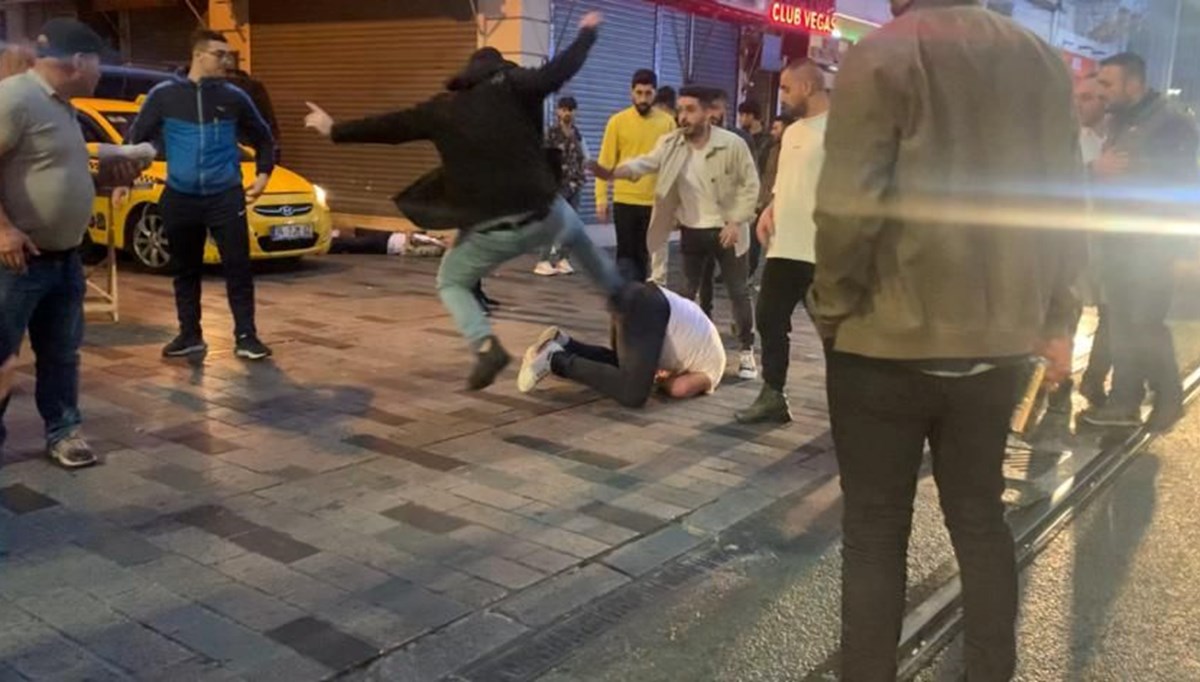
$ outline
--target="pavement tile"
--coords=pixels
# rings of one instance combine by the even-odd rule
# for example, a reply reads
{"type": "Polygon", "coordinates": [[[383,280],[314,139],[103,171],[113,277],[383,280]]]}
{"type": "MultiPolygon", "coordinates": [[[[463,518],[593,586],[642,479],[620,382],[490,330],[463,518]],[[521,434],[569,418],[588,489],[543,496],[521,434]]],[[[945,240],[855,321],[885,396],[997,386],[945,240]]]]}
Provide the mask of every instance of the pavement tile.
{"type": "Polygon", "coordinates": [[[303,611],[280,600],[265,594],[256,589],[236,583],[229,583],[218,588],[200,600],[201,604],[227,618],[255,631],[266,631],[297,619],[304,615],[303,611]]]}
{"type": "Polygon", "coordinates": [[[575,557],[548,549],[539,549],[515,559],[518,562],[536,569],[548,575],[552,575],[577,565],[580,560],[575,557]]]}
{"type": "Polygon", "coordinates": [[[519,590],[539,582],[545,577],[543,573],[500,557],[489,557],[460,566],[463,571],[512,590],[519,590]]]}
{"type": "Polygon", "coordinates": [[[0,507],[15,515],[27,514],[57,506],[58,502],[52,498],[28,487],[23,484],[17,483],[0,489],[0,507]]]}
{"type": "Polygon", "coordinates": [[[190,605],[184,608],[173,611],[158,619],[153,626],[164,634],[211,659],[238,670],[259,664],[279,654],[280,647],[262,635],[255,632],[198,605],[190,605]]]}
{"type": "Polygon", "coordinates": [[[687,516],[683,521],[685,527],[701,533],[714,534],[721,532],[753,514],[765,508],[775,501],[774,498],[754,488],[733,491],[727,495],[687,516]]]}
{"type": "Polygon", "coordinates": [[[432,593],[405,579],[397,578],[359,594],[361,599],[388,609],[411,621],[430,628],[439,627],[469,613],[469,609],[455,601],[432,593]]]}
{"type": "Polygon", "coordinates": [[[651,535],[619,548],[603,558],[603,563],[631,576],[639,577],[701,544],[705,538],[691,534],[679,524],[673,524],[651,535]]]}
{"type": "Polygon", "coordinates": [[[150,541],[154,546],[188,558],[205,565],[212,565],[245,554],[247,550],[240,546],[194,527],[185,526],[181,528],[152,536],[150,541]]]}
{"type": "Polygon", "coordinates": [[[376,436],[368,434],[359,434],[346,439],[347,444],[380,454],[401,459],[426,468],[444,472],[453,471],[467,465],[467,463],[453,458],[416,449],[376,436]]]}
{"type": "Polygon", "coordinates": [[[134,567],[133,571],[145,579],[159,584],[176,594],[194,599],[199,599],[211,594],[218,588],[230,582],[230,577],[218,571],[181,556],[169,555],[158,560],[134,567]]]}
{"type": "Polygon", "coordinates": [[[509,598],[495,608],[529,626],[543,626],[578,607],[582,606],[630,581],[629,577],[598,563],[594,563],[555,577],[535,587],[509,598]]]}
{"type": "Polygon", "coordinates": [[[260,528],[249,532],[231,537],[229,541],[246,550],[266,557],[284,564],[289,564],[319,553],[320,549],[299,541],[281,532],[268,528],[260,528]]]}
{"type": "Polygon", "coordinates": [[[408,503],[382,511],[382,515],[432,533],[446,534],[467,526],[469,522],[453,515],[440,512],[434,509],[413,503],[408,503]]]}
{"type": "Polygon", "coordinates": [[[185,510],[173,516],[173,520],[183,524],[195,527],[222,538],[227,538],[259,529],[257,525],[252,523],[235,513],[216,505],[202,505],[185,510]]]}
{"type": "Polygon", "coordinates": [[[502,510],[509,511],[519,508],[531,501],[529,499],[486,486],[468,483],[451,488],[452,493],[461,497],[502,510]]]}
{"type": "Polygon", "coordinates": [[[445,596],[461,604],[477,609],[493,604],[508,595],[508,591],[498,585],[449,568],[442,568],[434,578],[423,585],[434,592],[445,596]]]}
{"type": "Polygon", "coordinates": [[[526,632],[527,628],[500,614],[482,613],[474,615],[439,632],[424,638],[400,651],[389,654],[371,665],[362,676],[363,682],[425,682],[437,680],[512,641],[526,632]]]}
{"type": "Polygon", "coordinates": [[[375,647],[361,640],[343,632],[326,622],[310,617],[303,617],[274,629],[266,633],[267,637],[332,670],[343,670],[368,660],[379,652],[375,647]]]}
{"type": "Polygon", "coordinates": [[[150,629],[136,623],[122,623],[81,639],[88,650],[114,664],[123,670],[138,675],[162,669],[194,657],[194,653],[150,629]]]}
{"type": "Polygon", "coordinates": [[[658,517],[629,509],[610,505],[600,502],[593,502],[579,508],[579,512],[597,519],[622,527],[640,534],[647,534],[663,526],[666,522],[658,517]]]}
{"type": "Polygon", "coordinates": [[[532,541],[562,552],[584,559],[593,557],[609,549],[608,545],[582,535],[557,528],[547,527],[546,529],[530,535],[526,538],[532,541]]]}
{"type": "Polygon", "coordinates": [[[388,581],[393,577],[384,572],[329,552],[323,552],[294,562],[291,567],[296,570],[350,592],[366,591],[388,581]]]}
{"type": "Polygon", "coordinates": [[[147,563],[163,556],[163,550],[136,534],[119,528],[103,529],[90,537],[76,541],[80,546],[121,566],[129,567],[147,563]]]}

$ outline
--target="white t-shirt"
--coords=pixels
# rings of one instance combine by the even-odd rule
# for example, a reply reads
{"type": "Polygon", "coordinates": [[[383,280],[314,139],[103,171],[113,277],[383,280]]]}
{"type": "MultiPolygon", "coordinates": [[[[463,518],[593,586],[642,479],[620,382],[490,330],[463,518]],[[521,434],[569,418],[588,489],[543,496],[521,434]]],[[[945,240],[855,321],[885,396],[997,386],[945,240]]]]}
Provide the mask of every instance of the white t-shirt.
{"type": "Polygon", "coordinates": [[[1080,138],[1083,160],[1085,165],[1089,165],[1097,160],[1102,154],[1105,138],[1095,130],[1091,128],[1085,127],[1081,129],[1080,138]]]}
{"type": "Polygon", "coordinates": [[[815,263],[815,244],[816,228],[813,215],[815,210],[817,187],[825,156],[824,143],[828,114],[798,120],[786,129],[782,138],[774,194],[775,233],[767,253],[767,258],[781,258],[815,263]]]}
{"type": "Polygon", "coordinates": [[[680,201],[677,217],[678,222],[685,227],[702,229],[723,227],[723,219],[712,182],[706,170],[706,157],[710,150],[708,145],[699,150],[689,145],[688,156],[677,183],[680,201]]]}
{"type": "Polygon", "coordinates": [[[711,382],[709,393],[715,390],[723,378],[726,366],[726,355],[719,331],[697,304],[663,288],[659,288],[670,304],[670,317],[659,362],[659,368],[675,373],[699,372],[707,375],[711,382]]]}

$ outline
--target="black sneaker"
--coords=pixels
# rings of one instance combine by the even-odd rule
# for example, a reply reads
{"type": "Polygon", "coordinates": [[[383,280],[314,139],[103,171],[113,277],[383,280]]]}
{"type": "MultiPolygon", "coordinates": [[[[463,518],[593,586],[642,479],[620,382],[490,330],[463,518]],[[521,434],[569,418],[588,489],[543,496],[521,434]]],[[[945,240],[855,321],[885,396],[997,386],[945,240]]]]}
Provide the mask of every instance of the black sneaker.
{"type": "Polygon", "coordinates": [[[1110,404],[1103,407],[1086,409],[1079,415],[1082,421],[1092,426],[1120,428],[1134,428],[1142,426],[1142,421],[1139,409],[1128,409],[1110,404]]]}
{"type": "Polygon", "coordinates": [[[481,390],[491,385],[499,374],[510,364],[511,358],[494,335],[484,340],[476,354],[476,363],[468,379],[468,389],[472,391],[481,390]]]}
{"type": "Polygon", "coordinates": [[[251,360],[262,360],[272,355],[271,349],[264,344],[254,335],[245,335],[240,337],[236,340],[235,355],[240,358],[251,360]]]}
{"type": "Polygon", "coordinates": [[[183,357],[206,352],[208,348],[203,338],[197,335],[185,334],[180,334],[163,348],[162,353],[163,357],[183,357]]]}
{"type": "Polygon", "coordinates": [[[1181,403],[1172,403],[1167,405],[1155,406],[1150,413],[1145,423],[1147,430],[1156,433],[1166,433],[1173,429],[1176,424],[1183,418],[1185,411],[1181,403]]]}

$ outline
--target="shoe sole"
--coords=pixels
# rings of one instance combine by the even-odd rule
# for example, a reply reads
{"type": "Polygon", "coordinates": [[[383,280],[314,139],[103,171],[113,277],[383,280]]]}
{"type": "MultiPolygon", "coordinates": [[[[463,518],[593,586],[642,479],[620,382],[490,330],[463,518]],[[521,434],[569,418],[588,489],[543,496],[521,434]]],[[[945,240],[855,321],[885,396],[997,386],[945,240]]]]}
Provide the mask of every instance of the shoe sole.
{"type": "Polygon", "coordinates": [[[269,352],[265,353],[253,353],[255,352],[237,350],[235,352],[235,356],[242,359],[257,361],[270,357],[273,354],[269,352]]]}
{"type": "Polygon", "coordinates": [[[494,384],[496,379],[511,363],[511,357],[506,354],[504,360],[491,375],[476,382],[468,378],[468,391],[479,391],[487,388],[494,384]]]}
{"type": "Polygon", "coordinates": [[[785,417],[781,416],[776,416],[753,418],[747,418],[735,413],[735,420],[740,424],[748,425],[774,423],[775,424],[786,424],[793,422],[793,417],[789,415],[785,417]]]}
{"type": "Polygon", "coordinates": [[[98,457],[93,456],[91,460],[83,463],[75,463],[67,462],[51,455],[48,455],[49,459],[61,468],[72,470],[85,468],[97,465],[99,461],[98,457]]]}
{"type": "Polygon", "coordinates": [[[1135,421],[1098,420],[1082,416],[1081,420],[1085,423],[1092,426],[1114,428],[1118,427],[1123,428],[1135,428],[1143,426],[1143,422],[1135,421]]]}
{"type": "Polygon", "coordinates": [[[739,370],[738,374],[739,378],[747,380],[752,380],[758,378],[758,371],[739,370]]]}
{"type": "Polygon", "coordinates": [[[206,344],[202,344],[175,351],[163,351],[163,357],[184,357],[201,353],[207,352],[208,348],[206,344]]]}
{"type": "Polygon", "coordinates": [[[566,335],[562,333],[559,327],[552,326],[547,328],[542,332],[534,343],[528,347],[523,357],[523,361],[527,363],[535,357],[547,343],[558,340],[561,336],[562,340],[559,345],[564,345],[567,339],[566,335]]]}

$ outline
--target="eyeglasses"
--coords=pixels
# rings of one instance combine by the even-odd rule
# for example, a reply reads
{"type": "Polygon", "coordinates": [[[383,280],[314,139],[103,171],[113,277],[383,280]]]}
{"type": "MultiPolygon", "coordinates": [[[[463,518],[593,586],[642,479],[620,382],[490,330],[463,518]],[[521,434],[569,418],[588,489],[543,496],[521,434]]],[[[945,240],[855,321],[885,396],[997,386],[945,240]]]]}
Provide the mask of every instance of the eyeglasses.
{"type": "Polygon", "coordinates": [[[235,54],[231,51],[225,50],[209,50],[204,53],[215,57],[219,60],[224,61],[230,59],[235,54]]]}

